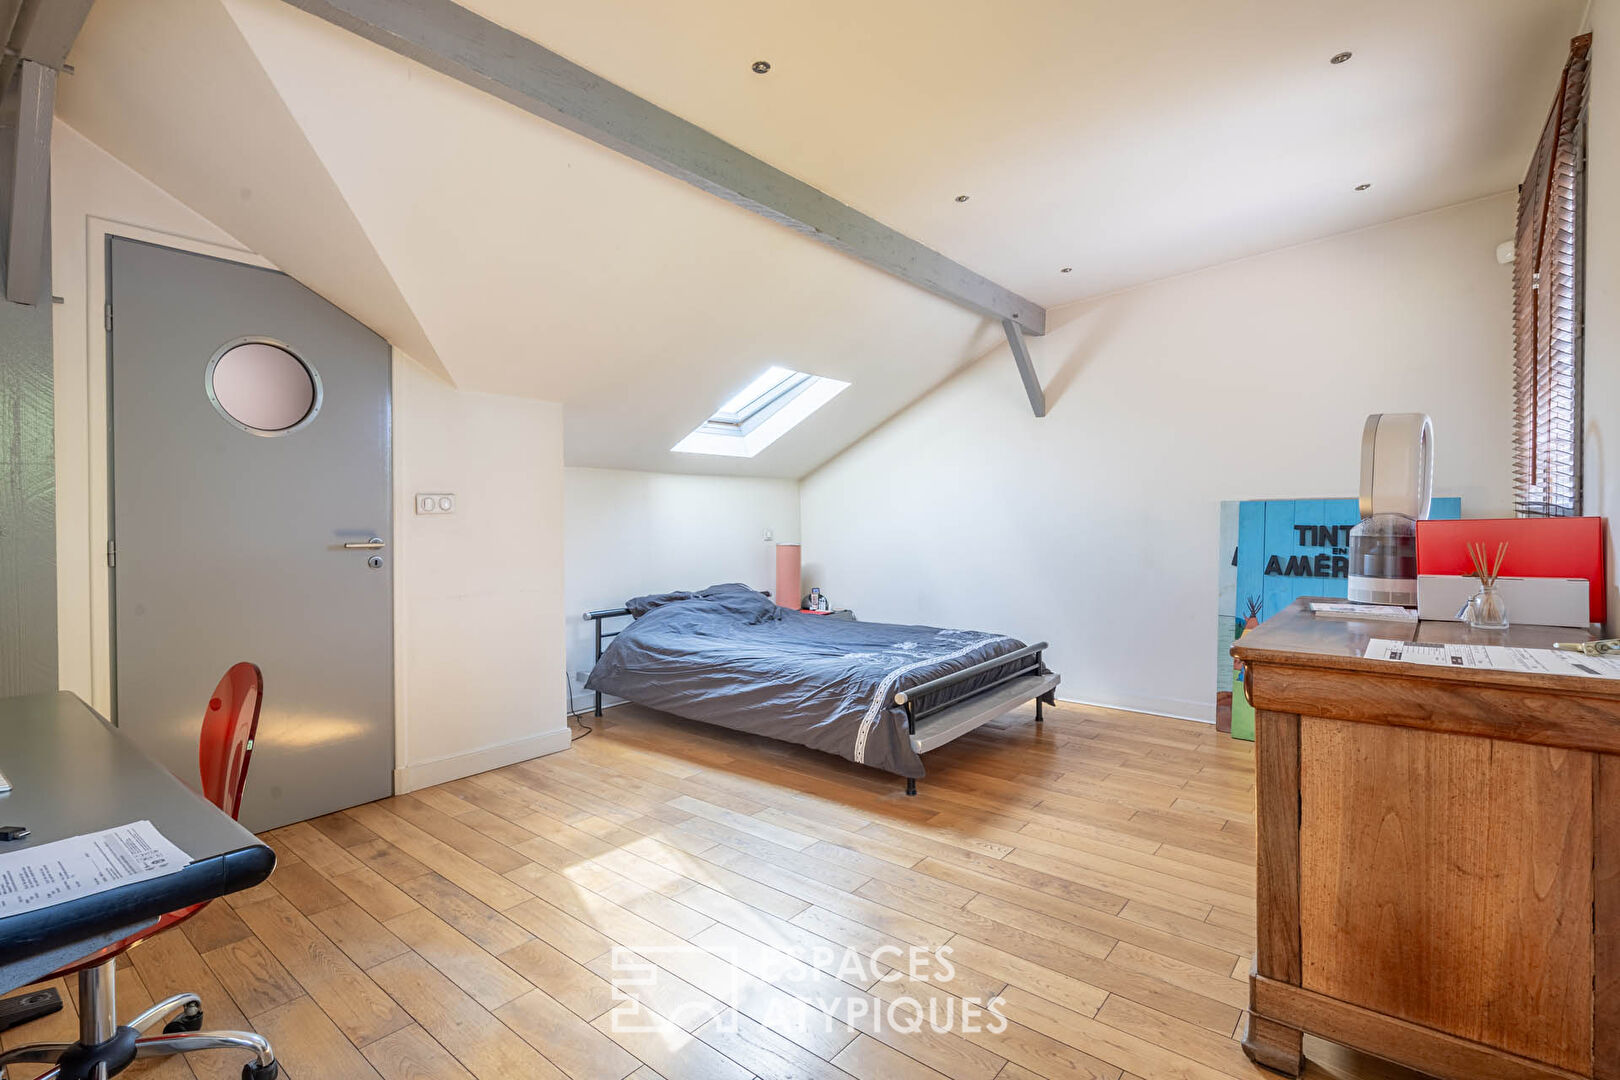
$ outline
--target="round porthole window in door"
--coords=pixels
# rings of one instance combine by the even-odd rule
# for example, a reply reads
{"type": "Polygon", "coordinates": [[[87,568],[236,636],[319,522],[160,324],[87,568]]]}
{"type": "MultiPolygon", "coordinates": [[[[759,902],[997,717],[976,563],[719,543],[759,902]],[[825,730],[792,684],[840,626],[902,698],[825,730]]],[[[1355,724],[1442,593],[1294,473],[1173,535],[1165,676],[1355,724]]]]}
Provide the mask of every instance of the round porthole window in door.
{"type": "Polygon", "coordinates": [[[246,432],[267,437],[286,436],[313,421],[323,402],[319,374],[286,345],[266,338],[243,338],[227,343],[212,357],[205,372],[205,387],[210,400],[224,418],[246,432]]]}

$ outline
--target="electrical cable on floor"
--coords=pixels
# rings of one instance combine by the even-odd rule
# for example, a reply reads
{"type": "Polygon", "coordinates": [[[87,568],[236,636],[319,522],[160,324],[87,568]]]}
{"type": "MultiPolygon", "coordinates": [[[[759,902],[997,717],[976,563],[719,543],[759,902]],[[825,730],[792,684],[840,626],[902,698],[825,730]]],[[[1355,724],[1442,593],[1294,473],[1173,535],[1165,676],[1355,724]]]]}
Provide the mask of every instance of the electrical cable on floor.
{"type": "Polygon", "coordinates": [[[568,704],[568,711],[575,724],[582,730],[571,737],[571,742],[576,741],[590,734],[594,729],[584,724],[579,714],[573,705],[573,696],[567,672],[565,669],[565,697],[568,704]]]}

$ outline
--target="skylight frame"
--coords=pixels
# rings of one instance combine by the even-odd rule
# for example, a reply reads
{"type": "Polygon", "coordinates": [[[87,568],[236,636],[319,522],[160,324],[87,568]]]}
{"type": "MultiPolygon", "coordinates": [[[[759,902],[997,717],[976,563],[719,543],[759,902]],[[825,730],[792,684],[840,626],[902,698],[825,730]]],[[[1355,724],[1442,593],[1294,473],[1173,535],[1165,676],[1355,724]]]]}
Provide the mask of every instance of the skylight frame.
{"type": "Polygon", "coordinates": [[[773,365],[726,401],[719,410],[671,448],[673,452],[752,458],[848,387],[847,382],[783,368],[773,365]]]}
{"type": "Polygon", "coordinates": [[[741,428],[762,417],[766,410],[783,403],[803,388],[807,381],[817,377],[808,374],[773,365],[715,412],[705,423],[720,426],[741,428]],[[750,396],[738,403],[745,393],[750,396]],[[754,390],[759,384],[764,384],[760,389],[754,390]],[[771,381],[765,381],[772,376],[776,377],[771,381]]]}

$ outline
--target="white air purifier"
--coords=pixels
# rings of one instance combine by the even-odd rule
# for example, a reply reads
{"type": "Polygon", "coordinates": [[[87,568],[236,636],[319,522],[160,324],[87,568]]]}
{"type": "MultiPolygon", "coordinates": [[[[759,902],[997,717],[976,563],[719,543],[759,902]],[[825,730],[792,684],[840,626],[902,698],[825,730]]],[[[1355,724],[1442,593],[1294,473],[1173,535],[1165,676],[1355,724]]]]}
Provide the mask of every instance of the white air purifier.
{"type": "Polygon", "coordinates": [[[1421,413],[1370,414],[1363,429],[1359,507],[1362,520],[1350,533],[1348,599],[1357,602],[1410,606],[1417,605],[1416,521],[1429,517],[1433,471],[1433,435],[1430,417],[1421,413]]]}

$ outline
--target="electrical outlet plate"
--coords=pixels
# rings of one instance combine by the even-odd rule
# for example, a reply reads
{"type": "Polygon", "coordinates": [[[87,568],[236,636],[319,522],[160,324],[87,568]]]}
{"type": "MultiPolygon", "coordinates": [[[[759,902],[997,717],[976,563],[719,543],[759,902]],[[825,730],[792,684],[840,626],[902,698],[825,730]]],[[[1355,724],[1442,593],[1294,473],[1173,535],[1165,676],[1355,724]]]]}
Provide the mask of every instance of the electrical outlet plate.
{"type": "Polygon", "coordinates": [[[455,512],[455,495],[450,493],[418,493],[414,498],[415,511],[418,515],[439,514],[449,514],[455,512]]]}
{"type": "Polygon", "coordinates": [[[763,533],[763,538],[765,542],[770,542],[774,540],[774,529],[766,528],[763,533]]]}

